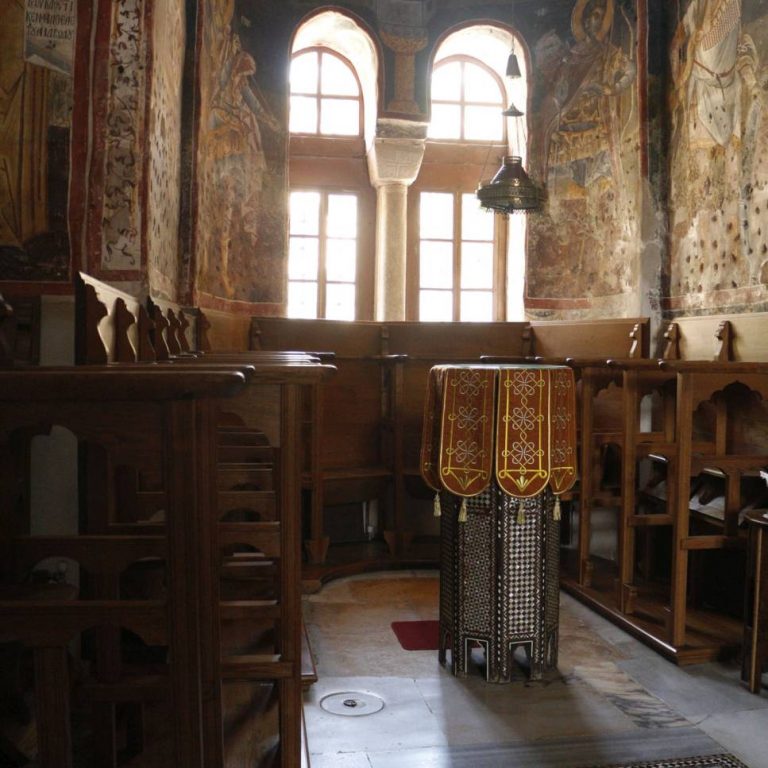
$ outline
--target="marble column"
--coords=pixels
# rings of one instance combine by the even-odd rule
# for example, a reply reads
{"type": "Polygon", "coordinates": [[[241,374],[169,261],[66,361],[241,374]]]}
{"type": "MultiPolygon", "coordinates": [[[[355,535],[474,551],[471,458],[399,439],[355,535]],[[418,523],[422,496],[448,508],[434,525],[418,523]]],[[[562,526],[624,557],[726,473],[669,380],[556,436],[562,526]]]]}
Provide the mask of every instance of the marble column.
{"type": "Polygon", "coordinates": [[[423,135],[425,125],[413,123],[413,129],[422,135],[418,138],[377,136],[368,154],[368,164],[371,181],[377,190],[375,296],[375,319],[381,321],[404,320],[406,315],[407,233],[407,205],[408,187],[415,180],[420,168],[425,146],[423,135]]]}

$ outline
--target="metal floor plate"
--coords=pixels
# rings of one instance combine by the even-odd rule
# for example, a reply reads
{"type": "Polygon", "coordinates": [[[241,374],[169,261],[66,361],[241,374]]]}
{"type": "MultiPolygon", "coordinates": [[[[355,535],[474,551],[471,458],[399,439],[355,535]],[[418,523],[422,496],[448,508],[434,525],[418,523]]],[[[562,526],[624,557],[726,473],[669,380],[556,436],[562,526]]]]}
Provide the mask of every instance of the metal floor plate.
{"type": "Polygon", "coordinates": [[[384,708],[384,701],[379,697],[369,693],[355,692],[340,692],[327,695],[319,702],[320,706],[324,711],[341,716],[357,717],[375,714],[384,708]]]}

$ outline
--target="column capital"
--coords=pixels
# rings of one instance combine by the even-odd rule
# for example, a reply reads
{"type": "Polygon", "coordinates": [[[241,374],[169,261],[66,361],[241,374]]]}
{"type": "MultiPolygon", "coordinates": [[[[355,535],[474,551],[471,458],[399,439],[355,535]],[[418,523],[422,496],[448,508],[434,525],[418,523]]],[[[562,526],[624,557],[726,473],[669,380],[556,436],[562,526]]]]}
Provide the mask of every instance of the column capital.
{"type": "Polygon", "coordinates": [[[402,184],[408,186],[413,183],[419,173],[425,150],[426,138],[426,124],[401,120],[380,121],[377,126],[377,134],[368,153],[368,165],[371,182],[375,187],[391,184],[402,184]]]}

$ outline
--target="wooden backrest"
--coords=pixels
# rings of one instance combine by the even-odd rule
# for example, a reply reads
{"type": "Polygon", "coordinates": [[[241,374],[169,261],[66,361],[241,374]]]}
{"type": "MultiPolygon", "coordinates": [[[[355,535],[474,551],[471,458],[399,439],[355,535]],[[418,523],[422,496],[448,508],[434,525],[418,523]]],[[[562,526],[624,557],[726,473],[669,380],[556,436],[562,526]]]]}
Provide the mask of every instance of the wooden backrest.
{"type": "Polygon", "coordinates": [[[163,339],[170,355],[175,355],[194,352],[198,350],[198,342],[197,325],[200,312],[194,308],[182,306],[176,303],[157,298],[148,298],[147,307],[148,312],[155,323],[155,333],[162,333],[163,339]]]}
{"type": "Polygon", "coordinates": [[[269,350],[299,350],[317,352],[333,352],[338,357],[370,357],[382,354],[382,326],[378,323],[262,317],[252,318],[251,329],[251,348],[269,350]]]}
{"type": "Polygon", "coordinates": [[[154,361],[155,351],[150,339],[153,326],[147,311],[139,299],[81,272],[75,276],[75,358],[76,364],[98,364],[114,362],[154,361]]]}
{"type": "Polygon", "coordinates": [[[321,447],[318,459],[321,467],[332,469],[350,469],[382,464],[382,416],[387,403],[385,369],[387,362],[381,359],[382,343],[381,324],[376,323],[253,317],[251,328],[251,344],[254,349],[269,350],[298,350],[332,353],[336,374],[324,382],[320,396],[321,447]]]}
{"type": "Polygon", "coordinates": [[[650,318],[618,318],[605,320],[569,321],[531,321],[531,327],[533,338],[533,353],[538,356],[547,357],[572,357],[643,358],[649,356],[650,346],[650,318]]]}
{"type": "Polygon", "coordinates": [[[452,360],[478,360],[481,355],[521,356],[527,353],[524,335],[528,326],[527,322],[451,323],[425,322],[387,322],[384,326],[388,354],[404,354],[418,358],[432,358],[448,362],[452,360]]]}
{"type": "MultiPolygon", "coordinates": [[[[667,334],[676,334],[680,360],[709,360],[745,362],[768,362],[768,313],[750,313],[745,314],[717,315],[677,318],[670,326],[675,326],[675,331],[668,327],[667,334]]],[[[666,359],[675,359],[672,353],[666,359]]]]}
{"type": "Polygon", "coordinates": [[[205,352],[243,352],[250,350],[250,338],[251,316],[245,313],[237,313],[207,308],[198,310],[197,326],[198,350],[205,352]]]}

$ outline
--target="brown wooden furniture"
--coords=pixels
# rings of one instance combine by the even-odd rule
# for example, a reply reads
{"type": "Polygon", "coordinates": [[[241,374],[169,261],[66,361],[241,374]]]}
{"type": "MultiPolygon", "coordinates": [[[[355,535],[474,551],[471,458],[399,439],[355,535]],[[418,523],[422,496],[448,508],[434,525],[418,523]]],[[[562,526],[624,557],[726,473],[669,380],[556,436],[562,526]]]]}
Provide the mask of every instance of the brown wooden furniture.
{"type": "Polygon", "coordinates": [[[258,350],[290,350],[301,349],[331,353],[337,373],[321,386],[307,392],[304,404],[304,437],[307,450],[304,459],[304,486],[308,496],[308,524],[305,545],[310,563],[325,562],[330,538],[325,534],[327,508],[377,499],[383,514],[389,505],[393,475],[394,450],[393,435],[393,393],[396,359],[382,352],[382,327],[374,323],[289,320],[278,318],[258,318],[253,321],[251,346],[258,350]]]}
{"type": "MultiPolygon", "coordinates": [[[[3,599],[0,603],[0,640],[21,643],[33,655],[39,765],[61,768],[72,765],[73,732],[71,721],[74,701],[90,701],[91,749],[104,766],[113,764],[114,757],[101,752],[114,735],[114,723],[106,719],[115,709],[132,703],[153,715],[140,721],[149,730],[162,731],[176,765],[208,766],[204,724],[214,719],[201,660],[210,654],[200,617],[211,607],[204,588],[205,568],[189,568],[202,560],[200,544],[209,517],[210,475],[193,469],[207,464],[211,442],[201,424],[216,400],[233,394],[244,386],[245,376],[237,370],[161,371],[83,367],[0,372],[0,444],[3,456],[0,491],[7,514],[1,529],[3,599]],[[52,424],[66,428],[80,440],[118,455],[121,465],[142,468],[154,477],[163,496],[164,521],[150,537],[88,532],[92,514],[99,519],[105,508],[113,510],[118,489],[114,474],[106,480],[103,498],[87,497],[78,530],[64,536],[33,536],[29,490],[31,486],[28,447],[32,436],[46,433],[52,424]],[[50,599],[45,588],[25,589],[24,581],[36,559],[53,555],[80,563],[80,599],[50,599]],[[145,567],[147,557],[159,564],[162,590],[145,598],[127,594],[130,566],[145,567]],[[122,630],[141,638],[135,659],[115,654],[111,638],[122,630]],[[73,681],[68,648],[75,638],[92,646],[82,645],[81,672],[73,681]],[[151,646],[168,649],[161,657],[151,654],[151,646]],[[73,684],[85,699],[70,699],[73,684]]],[[[148,738],[139,740],[148,753],[161,744],[148,738]]]]}
{"type": "MultiPolygon", "coordinates": [[[[741,592],[744,538],[739,528],[739,514],[755,491],[755,477],[768,452],[768,448],[746,432],[745,422],[751,418],[745,409],[752,397],[765,390],[765,364],[723,360],[736,351],[764,355],[761,345],[744,337],[762,327],[761,321],[734,316],[679,320],[666,330],[663,348],[667,362],[644,360],[614,360],[592,367],[618,398],[619,407],[613,422],[618,446],[620,493],[612,504],[609,496],[592,495],[596,509],[618,508],[615,531],[615,560],[596,555],[590,550],[590,508],[582,505],[576,566],[564,569],[564,587],[681,665],[712,659],[737,648],[741,631],[733,594],[741,592]],[[716,485],[722,501],[718,519],[712,518],[712,508],[701,503],[716,485]],[[709,360],[675,362],[681,353],[708,354],[709,360]]],[[[589,479],[585,457],[582,482],[599,483],[596,470],[589,479]]]]}
{"type": "MultiPolygon", "coordinates": [[[[369,568],[397,567],[404,565],[434,565],[437,560],[437,529],[429,526],[427,513],[418,525],[416,510],[429,505],[431,497],[418,476],[418,452],[421,436],[421,422],[428,370],[437,363],[478,361],[482,356],[509,361],[528,359],[542,353],[559,362],[575,355],[601,355],[605,358],[648,354],[649,321],[642,318],[566,323],[419,323],[413,322],[355,323],[277,318],[253,318],[251,346],[257,349],[309,349],[335,353],[334,362],[340,370],[339,378],[326,382],[307,405],[307,444],[313,446],[304,471],[311,507],[307,547],[310,562],[305,568],[305,578],[315,580],[369,568]],[[366,501],[366,489],[336,475],[334,464],[357,468],[368,474],[383,465],[393,497],[381,533],[388,546],[385,552],[377,542],[332,547],[328,557],[325,508],[330,498],[325,490],[343,482],[351,500],[366,501]],[[363,425],[361,434],[369,434],[367,451],[382,445],[381,461],[372,463],[365,448],[339,460],[335,447],[324,457],[324,446],[356,446],[357,423],[363,425]],[[373,403],[363,414],[354,413],[360,402],[373,403]],[[355,376],[354,399],[344,380],[355,376]],[[375,359],[379,369],[371,368],[375,359]]],[[[581,398],[585,408],[592,403],[591,397],[581,398]]]]}
{"type": "MultiPolygon", "coordinates": [[[[236,367],[247,370],[248,385],[238,397],[217,402],[214,416],[215,460],[201,470],[211,475],[213,517],[201,540],[210,568],[203,581],[209,596],[209,612],[201,618],[210,648],[220,649],[205,656],[203,668],[215,716],[209,722],[208,746],[210,765],[254,765],[275,757],[281,765],[294,766],[298,757],[301,714],[301,686],[317,678],[302,634],[300,604],[300,416],[297,405],[305,389],[315,389],[319,377],[331,371],[303,353],[203,352],[196,349],[195,338],[206,347],[205,316],[164,302],[149,302],[147,313],[138,301],[82,274],[78,296],[78,337],[89,343],[80,345],[98,360],[116,360],[137,366],[139,327],[147,325],[145,349],[168,369],[190,371],[236,367]],[[92,332],[100,317],[100,333],[92,332]],[[118,348],[128,352],[120,357],[118,348]]],[[[135,484],[130,477],[124,493],[138,501],[135,484]]],[[[143,509],[147,501],[134,505],[143,509]]]]}
{"type": "Polygon", "coordinates": [[[749,554],[747,572],[747,588],[745,592],[745,619],[742,666],[742,678],[747,684],[751,693],[760,693],[762,673],[768,663],[768,513],[764,510],[756,510],[746,513],[746,519],[749,530],[749,554]]]}

